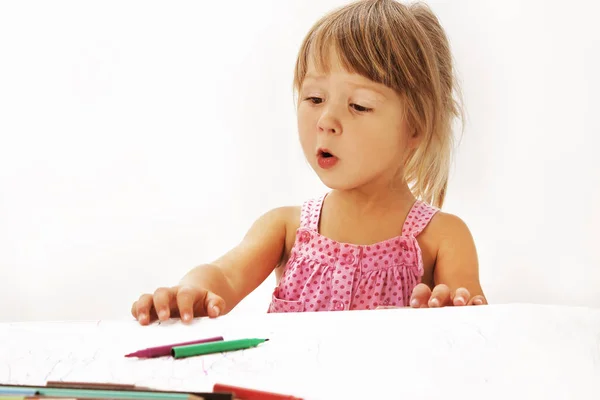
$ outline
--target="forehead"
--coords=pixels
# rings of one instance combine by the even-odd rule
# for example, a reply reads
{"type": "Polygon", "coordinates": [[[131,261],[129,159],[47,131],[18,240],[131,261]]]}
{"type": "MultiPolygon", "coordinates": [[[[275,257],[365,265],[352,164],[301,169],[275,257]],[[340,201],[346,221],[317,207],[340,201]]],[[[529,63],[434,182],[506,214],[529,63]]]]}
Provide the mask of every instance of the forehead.
{"type": "Polygon", "coordinates": [[[312,51],[308,54],[304,81],[325,80],[333,77],[345,80],[350,83],[365,84],[371,84],[375,85],[377,84],[364,76],[359,74],[355,71],[344,64],[335,50],[329,50],[327,55],[322,54],[322,52],[312,51]]]}
{"type": "Polygon", "coordinates": [[[341,56],[335,45],[332,42],[327,45],[317,49],[313,46],[309,49],[306,59],[307,60],[306,69],[306,77],[317,75],[321,76],[333,74],[342,74],[353,75],[357,72],[347,64],[341,56]]]}
{"type": "Polygon", "coordinates": [[[380,83],[374,81],[358,73],[345,65],[335,50],[331,49],[327,55],[325,56],[319,52],[309,52],[307,59],[306,72],[302,84],[318,83],[326,81],[347,84],[355,88],[370,90],[383,99],[392,97],[396,94],[394,90],[380,83]]]}

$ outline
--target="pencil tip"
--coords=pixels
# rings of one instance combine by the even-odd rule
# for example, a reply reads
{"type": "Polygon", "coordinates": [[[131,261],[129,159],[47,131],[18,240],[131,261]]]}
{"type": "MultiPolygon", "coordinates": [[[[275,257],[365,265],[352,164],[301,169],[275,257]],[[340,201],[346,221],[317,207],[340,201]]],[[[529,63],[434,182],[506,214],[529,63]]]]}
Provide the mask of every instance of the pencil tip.
{"type": "Polygon", "coordinates": [[[267,338],[263,340],[268,341],[270,340],[267,338]]]}
{"type": "Polygon", "coordinates": [[[133,357],[134,357],[135,354],[133,353],[129,353],[131,354],[126,354],[125,357],[130,357],[128,358],[133,357]]]}

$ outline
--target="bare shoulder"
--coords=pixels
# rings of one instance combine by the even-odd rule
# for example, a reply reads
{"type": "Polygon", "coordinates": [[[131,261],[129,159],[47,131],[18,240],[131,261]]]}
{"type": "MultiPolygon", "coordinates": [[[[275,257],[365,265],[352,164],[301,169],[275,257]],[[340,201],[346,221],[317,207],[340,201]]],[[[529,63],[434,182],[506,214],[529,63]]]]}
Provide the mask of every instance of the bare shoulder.
{"type": "Polygon", "coordinates": [[[285,234],[285,250],[281,257],[286,260],[295,240],[296,231],[300,224],[301,207],[291,205],[289,206],[282,206],[271,209],[260,216],[256,223],[269,225],[279,230],[285,234]]]}
{"type": "Polygon", "coordinates": [[[292,214],[294,210],[295,206],[282,206],[273,208],[264,213],[260,218],[267,218],[271,219],[280,223],[286,223],[288,219],[292,214]]]}
{"type": "Polygon", "coordinates": [[[423,245],[427,247],[432,253],[437,254],[439,247],[445,242],[455,240],[458,238],[472,237],[470,231],[465,221],[456,215],[440,211],[437,211],[419,237],[419,242],[423,242],[423,245]]]}
{"type": "Polygon", "coordinates": [[[280,224],[288,228],[294,228],[294,232],[299,225],[301,208],[300,206],[280,206],[272,209],[265,213],[261,218],[267,218],[275,223],[280,224]]]}
{"type": "Polygon", "coordinates": [[[439,267],[439,260],[449,253],[468,255],[472,259],[476,254],[474,240],[470,230],[465,221],[456,215],[440,211],[438,211],[432,218],[428,225],[421,235],[423,243],[435,262],[439,267]]]}
{"type": "Polygon", "coordinates": [[[470,230],[464,220],[454,214],[438,211],[432,218],[427,229],[439,240],[446,240],[458,237],[471,236],[470,230]]]}
{"type": "Polygon", "coordinates": [[[300,219],[301,207],[297,205],[290,205],[288,206],[283,206],[276,209],[283,216],[287,219],[287,221],[295,222],[295,221],[300,219]]]}
{"type": "Polygon", "coordinates": [[[478,257],[473,237],[469,228],[463,219],[453,214],[437,211],[418,239],[422,252],[425,269],[424,281],[431,286],[442,283],[446,284],[451,287],[466,287],[473,293],[480,294],[482,291],[479,284],[478,257]]]}
{"type": "Polygon", "coordinates": [[[483,294],[479,281],[479,269],[477,252],[474,240],[470,230],[466,223],[462,218],[449,213],[438,211],[434,216],[424,231],[421,239],[431,262],[430,277],[433,285],[443,283],[452,288],[463,287],[467,288],[471,294],[483,294]]]}

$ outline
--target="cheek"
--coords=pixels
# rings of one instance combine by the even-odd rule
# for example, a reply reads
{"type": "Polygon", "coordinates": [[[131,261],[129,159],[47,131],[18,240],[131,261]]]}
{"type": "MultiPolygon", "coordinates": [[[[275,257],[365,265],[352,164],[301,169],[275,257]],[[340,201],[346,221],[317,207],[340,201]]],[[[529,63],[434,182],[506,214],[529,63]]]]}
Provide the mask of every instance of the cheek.
{"type": "Polygon", "coordinates": [[[308,129],[309,127],[314,128],[316,124],[317,113],[305,104],[301,104],[297,109],[298,127],[304,129],[308,129]]]}
{"type": "Polygon", "coordinates": [[[304,107],[300,106],[298,110],[298,132],[301,144],[305,151],[307,146],[313,146],[316,139],[316,123],[314,113],[312,113],[304,107]]]}
{"type": "Polygon", "coordinates": [[[382,127],[379,129],[372,130],[370,135],[365,135],[365,137],[361,137],[358,143],[354,146],[362,151],[365,158],[369,158],[375,164],[388,165],[402,162],[405,143],[405,139],[397,132],[386,127],[382,127]]]}

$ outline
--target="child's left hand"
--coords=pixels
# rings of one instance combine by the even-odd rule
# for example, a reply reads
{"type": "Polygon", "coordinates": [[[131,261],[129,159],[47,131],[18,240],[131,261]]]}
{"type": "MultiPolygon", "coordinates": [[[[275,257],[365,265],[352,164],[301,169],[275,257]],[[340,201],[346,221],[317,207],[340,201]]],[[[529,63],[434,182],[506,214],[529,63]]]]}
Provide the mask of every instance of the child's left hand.
{"type": "Polygon", "coordinates": [[[440,284],[434,287],[433,292],[425,283],[420,283],[414,288],[410,302],[410,307],[415,308],[441,307],[448,306],[481,305],[487,304],[485,297],[481,295],[476,295],[472,296],[468,290],[462,287],[452,291],[446,284],[440,284]]]}

